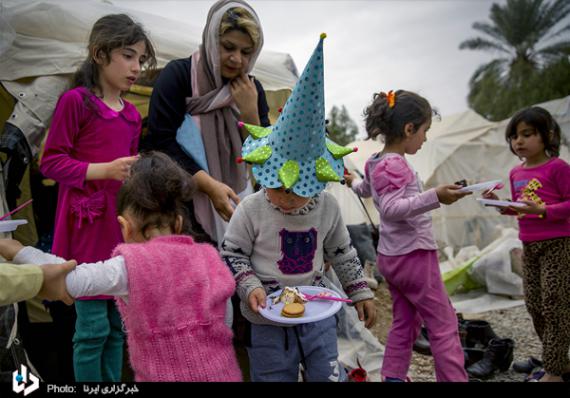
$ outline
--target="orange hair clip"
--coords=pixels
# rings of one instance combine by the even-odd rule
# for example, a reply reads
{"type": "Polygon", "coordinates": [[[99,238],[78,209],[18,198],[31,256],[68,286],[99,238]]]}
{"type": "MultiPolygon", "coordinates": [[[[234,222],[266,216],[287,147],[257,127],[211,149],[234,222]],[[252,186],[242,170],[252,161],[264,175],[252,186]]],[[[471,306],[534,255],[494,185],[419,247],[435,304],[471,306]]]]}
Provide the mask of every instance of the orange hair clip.
{"type": "Polygon", "coordinates": [[[395,94],[393,90],[390,90],[386,95],[387,100],[388,104],[389,107],[392,108],[395,106],[395,94]]]}

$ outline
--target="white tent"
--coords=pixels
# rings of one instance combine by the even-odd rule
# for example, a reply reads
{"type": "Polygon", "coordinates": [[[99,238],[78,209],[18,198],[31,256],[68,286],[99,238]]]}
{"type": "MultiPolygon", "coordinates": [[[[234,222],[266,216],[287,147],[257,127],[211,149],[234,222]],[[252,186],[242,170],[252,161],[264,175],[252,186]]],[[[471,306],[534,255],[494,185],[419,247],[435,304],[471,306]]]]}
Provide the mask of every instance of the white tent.
{"type": "MultiPolygon", "coordinates": [[[[416,170],[426,189],[464,179],[471,183],[500,179],[505,183],[505,189],[497,192],[500,197],[510,198],[508,179],[509,170],[521,161],[510,152],[504,137],[504,132],[509,119],[499,122],[490,122],[471,110],[445,117],[440,121],[434,120],[421,150],[415,155],[407,157],[416,170]]],[[[472,198],[466,198],[455,204],[442,207],[432,213],[435,236],[442,244],[458,248],[470,245],[475,245],[481,248],[486,246],[498,236],[497,224],[516,228],[516,220],[512,217],[499,216],[495,209],[483,207],[472,198]]],[[[341,204],[343,218],[347,224],[367,222],[360,203],[346,187],[330,187],[341,204]]],[[[374,141],[358,141],[349,145],[358,147],[359,151],[345,157],[347,169],[363,172],[364,164],[370,155],[382,149],[382,144],[374,141]]],[[[566,139],[570,140],[570,96],[538,105],[550,111],[558,122],[566,139]]],[[[568,147],[564,144],[561,150],[561,158],[569,162],[570,158],[568,147]]],[[[378,216],[370,200],[366,200],[367,205],[377,222],[378,216]]]]}
{"type": "MultiPolygon", "coordinates": [[[[195,51],[201,42],[202,29],[185,23],[138,11],[119,8],[107,0],[84,0],[80,1],[58,0],[40,1],[0,0],[0,134],[4,131],[5,121],[17,128],[23,133],[33,157],[38,154],[57,101],[61,93],[69,87],[72,74],[86,57],[88,37],[93,23],[102,16],[109,14],[126,13],[142,24],[154,45],[159,68],[164,67],[167,62],[173,59],[187,57],[195,51]]],[[[297,70],[291,56],[285,53],[273,52],[264,47],[252,72],[265,87],[271,121],[278,116],[278,109],[282,106],[297,80],[297,70]]],[[[147,115],[151,88],[134,85],[125,97],[136,106],[144,119],[147,115]]],[[[35,236],[31,205],[20,213],[31,220],[27,235],[35,236]]],[[[0,214],[8,210],[5,199],[1,197],[0,214]]],[[[28,194],[28,184],[24,182],[24,196],[28,194]]]]}
{"type": "MultiPolygon", "coordinates": [[[[172,59],[186,57],[196,50],[201,42],[202,29],[182,22],[130,9],[126,10],[103,1],[85,0],[77,3],[63,0],[35,1],[3,0],[0,10],[0,18],[4,19],[0,24],[0,37],[4,40],[0,48],[5,48],[5,53],[0,55],[0,80],[12,81],[25,77],[73,73],[85,58],[89,32],[94,22],[104,15],[116,13],[126,13],[142,24],[150,36],[155,48],[159,69],[172,59]]],[[[292,89],[297,79],[297,70],[290,55],[264,49],[260,55],[253,72],[268,91],[284,89],[292,89]]]]}
{"type": "MultiPolygon", "coordinates": [[[[197,49],[201,41],[201,29],[182,22],[134,10],[126,10],[113,5],[109,1],[88,0],[73,2],[63,0],[33,1],[3,0],[0,4],[0,119],[0,129],[6,119],[15,125],[23,132],[34,155],[38,153],[42,136],[49,123],[59,95],[68,87],[72,74],[86,57],[88,37],[93,23],[102,16],[109,14],[126,13],[142,24],[154,45],[159,69],[172,59],[187,57],[197,49]],[[4,94],[3,90],[9,93],[16,103],[4,94]]],[[[265,88],[270,111],[270,117],[274,119],[297,80],[297,70],[290,55],[263,49],[252,73],[259,79],[265,88]]],[[[140,90],[133,86],[129,99],[139,110],[144,118],[148,109],[148,97],[151,90],[140,90]]]]}

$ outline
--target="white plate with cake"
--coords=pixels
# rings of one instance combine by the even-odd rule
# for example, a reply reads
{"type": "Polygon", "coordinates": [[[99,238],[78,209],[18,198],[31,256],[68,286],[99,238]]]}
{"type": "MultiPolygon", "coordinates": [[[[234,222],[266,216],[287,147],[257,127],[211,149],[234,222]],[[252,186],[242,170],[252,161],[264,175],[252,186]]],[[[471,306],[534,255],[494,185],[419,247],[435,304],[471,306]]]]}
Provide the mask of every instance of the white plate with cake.
{"type": "Polygon", "coordinates": [[[294,288],[287,287],[270,294],[267,298],[265,308],[260,309],[260,314],[267,319],[276,322],[284,324],[301,324],[319,321],[327,318],[339,311],[342,305],[342,301],[322,300],[313,300],[307,301],[302,299],[302,294],[313,295],[317,296],[320,295],[341,299],[342,297],[336,292],[326,288],[314,286],[298,286],[294,288]],[[301,295],[295,294],[300,291],[301,295]]]}

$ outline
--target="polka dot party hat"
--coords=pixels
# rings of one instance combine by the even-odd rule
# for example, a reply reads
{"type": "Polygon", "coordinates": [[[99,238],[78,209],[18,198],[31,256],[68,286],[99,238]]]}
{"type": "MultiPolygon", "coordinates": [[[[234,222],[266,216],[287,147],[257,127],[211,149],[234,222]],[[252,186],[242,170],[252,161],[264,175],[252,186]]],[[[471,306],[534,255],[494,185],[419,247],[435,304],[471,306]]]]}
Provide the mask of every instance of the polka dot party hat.
{"type": "Polygon", "coordinates": [[[342,157],[356,150],[337,145],[326,137],[324,98],[323,44],[326,34],[321,34],[319,42],[284,107],[275,125],[267,128],[247,124],[240,122],[240,126],[248,129],[250,135],[243,144],[242,157],[237,160],[251,163],[254,176],[261,185],[267,188],[278,188],[283,187],[302,197],[311,197],[322,191],[328,182],[342,182],[344,167],[342,157]]]}

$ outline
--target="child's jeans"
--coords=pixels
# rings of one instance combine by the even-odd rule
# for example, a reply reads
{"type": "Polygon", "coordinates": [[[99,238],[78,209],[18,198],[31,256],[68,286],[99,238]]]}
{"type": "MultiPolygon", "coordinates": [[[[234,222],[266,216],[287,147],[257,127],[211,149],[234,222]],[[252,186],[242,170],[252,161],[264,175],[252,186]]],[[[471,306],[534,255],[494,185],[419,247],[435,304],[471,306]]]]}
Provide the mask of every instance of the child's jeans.
{"type": "Polygon", "coordinates": [[[248,349],[250,364],[251,381],[297,382],[299,378],[299,363],[303,364],[305,381],[334,382],[345,381],[346,373],[343,367],[338,362],[338,356],[336,326],[336,318],[332,316],[323,320],[316,322],[285,327],[251,324],[251,345],[248,349]]]}
{"type": "Polygon", "coordinates": [[[437,381],[467,381],[468,377],[464,369],[464,356],[458,332],[458,320],[444,287],[435,250],[416,250],[408,254],[399,256],[386,256],[379,254],[377,260],[379,269],[388,283],[393,303],[393,322],[389,333],[381,372],[383,376],[405,380],[411,359],[413,345],[420,331],[422,318],[429,334],[430,346],[434,360],[437,381]]]}
{"type": "Polygon", "coordinates": [[[73,338],[74,348],[74,354],[73,359],[76,382],[121,382],[121,376],[123,356],[123,348],[124,334],[122,330],[122,320],[113,300],[77,300],[75,303],[77,315],[75,334],[73,338]]]}

